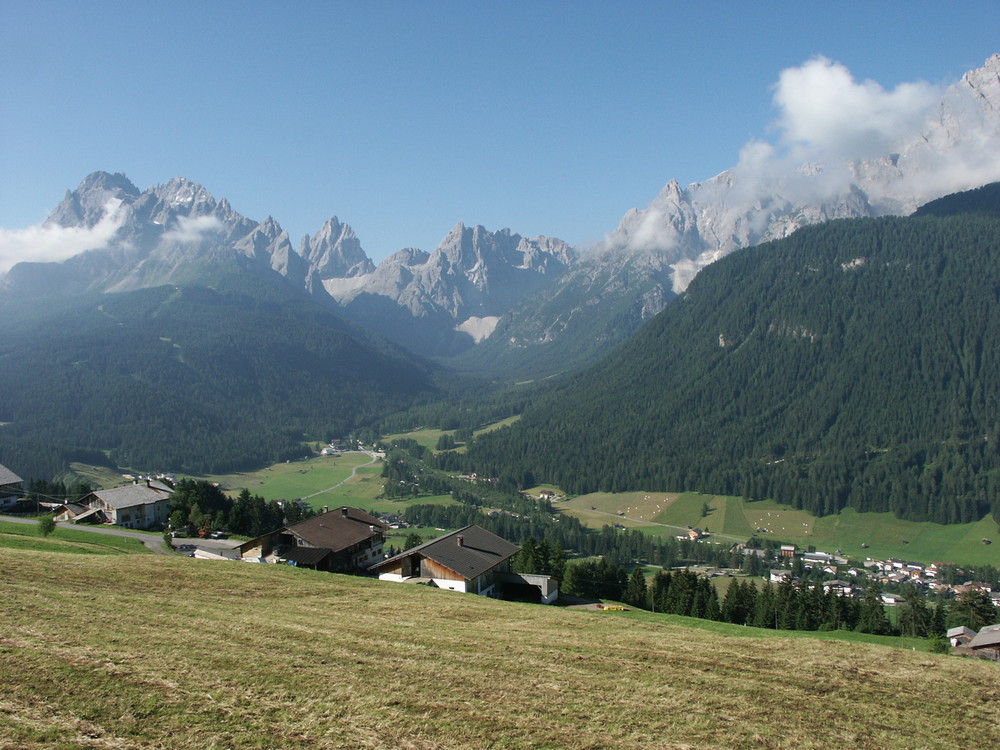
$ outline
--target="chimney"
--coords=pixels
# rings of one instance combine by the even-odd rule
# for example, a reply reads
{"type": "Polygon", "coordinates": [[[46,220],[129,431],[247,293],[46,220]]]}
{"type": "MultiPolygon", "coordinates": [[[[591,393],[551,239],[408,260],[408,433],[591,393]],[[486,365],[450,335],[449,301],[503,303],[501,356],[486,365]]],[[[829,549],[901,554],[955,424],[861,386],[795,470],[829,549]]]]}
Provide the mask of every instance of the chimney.
{"type": "Polygon", "coordinates": [[[347,518],[349,515],[348,508],[346,507],[342,507],[341,509],[341,513],[343,518],[347,518]]]}
{"type": "Polygon", "coordinates": [[[456,537],[457,546],[462,547],[464,546],[464,537],[460,535],[456,537]]]}

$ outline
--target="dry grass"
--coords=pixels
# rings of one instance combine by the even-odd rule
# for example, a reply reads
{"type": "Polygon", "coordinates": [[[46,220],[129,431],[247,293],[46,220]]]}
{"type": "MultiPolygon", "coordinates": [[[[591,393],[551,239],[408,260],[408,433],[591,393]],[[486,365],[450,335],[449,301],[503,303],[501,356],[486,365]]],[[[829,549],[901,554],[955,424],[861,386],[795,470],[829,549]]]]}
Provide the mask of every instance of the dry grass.
{"type": "Polygon", "coordinates": [[[0,747],[186,748],[260,747],[429,748],[827,748],[1000,747],[1000,667],[993,664],[867,645],[798,639],[721,636],[652,619],[503,603],[450,592],[266,566],[148,557],[75,557],[0,549],[3,590],[0,643],[0,747]]]}

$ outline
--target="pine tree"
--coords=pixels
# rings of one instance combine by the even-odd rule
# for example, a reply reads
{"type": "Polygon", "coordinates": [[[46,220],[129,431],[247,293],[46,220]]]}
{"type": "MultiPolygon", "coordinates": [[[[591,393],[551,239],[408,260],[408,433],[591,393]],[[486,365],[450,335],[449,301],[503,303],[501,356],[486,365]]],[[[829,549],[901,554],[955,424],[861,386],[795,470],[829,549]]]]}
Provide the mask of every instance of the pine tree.
{"type": "Polygon", "coordinates": [[[534,537],[528,537],[521,546],[521,550],[515,556],[512,562],[513,571],[517,573],[528,574],[535,574],[540,572],[540,567],[537,543],[534,537]]]}
{"type": "Polygon", "coordinates": [[[563,579],[567,562],[567,556],[562,544],[558,540],[552,544],[549,559],[549,574],[560,581],[563,579]]]}
{"type": "Polygon", "coordinates": [[[886,616],[884,607],[881,597],[881,589],[877,582],[873,582],[863,596],[860,607],[859,620],[856,628],[858,632],[881,635],[890,634],[892,629],[886,616]]]}
{"type": "Polygon", "coordinates": [[[645,576],[641,568],[635,567],[629,577],[623,600],[627,604],[639,608],[647,608],[647,584],[645,576]]]}
{"type": "Polygon", "coordinates": [[[988,593],[974,589],[968,589],[961,593],[950,609],[946,622],[947,628],[965,626],[977,630],[984,626],[996,622],[997,614],[988,593]]]}

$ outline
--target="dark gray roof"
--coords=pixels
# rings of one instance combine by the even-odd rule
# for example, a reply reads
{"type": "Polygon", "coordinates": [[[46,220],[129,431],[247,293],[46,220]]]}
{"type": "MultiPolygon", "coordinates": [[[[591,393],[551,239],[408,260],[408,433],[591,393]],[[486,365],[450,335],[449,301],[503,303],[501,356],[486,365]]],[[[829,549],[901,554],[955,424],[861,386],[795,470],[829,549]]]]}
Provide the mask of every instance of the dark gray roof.
{"type": "Polygon", "coordinates": [[[288,527],[287,531],[304,540],[311,546],[336,551],[347,549],[372,537],[386,529],[386,525],[364,511],[356,508],[344,506],[334,510],[314,517],[288,527]]]}
{"type": "Polygon", "coordinates": [[[113,508],[119,509],[148,504],[161,500],[168,499],[172,490],[167,486],[152,482],[148,487],[146,483],[128,485],[108,490],[96,490],[84,499],[91,497],[99,498],[113,508]]]}
{"type": "Polygon", "coordinates": [[[1000,624],[996,624],[983,627],[967,645],[972,649],[1000,646],[1000,624]]]}
{"type": "Polygon", "coordinates": [[[437,538],[374,565],[375,569],[387,567],[392,563],[411,555],[417,554],[440,564],[469,580],[473,579],[500,564],[520,551],[520,547],[476,525],[471,525],[437,538]],[[457,544],[460,536],[463,544],[457,544]]]}
{"type": "Polygon", "coordinates": [[[0,465],[0,485],[15,484],[22,482],[23,480],[13,472],[1,464],[0,465]]]}
{"type": "Polygon", "coordinates": [[[291,547],[281,556],[283,559],[291,561],[301,565],[315,565],[332,553],[330,549],[324,548],[296,547],[291,547]]]}

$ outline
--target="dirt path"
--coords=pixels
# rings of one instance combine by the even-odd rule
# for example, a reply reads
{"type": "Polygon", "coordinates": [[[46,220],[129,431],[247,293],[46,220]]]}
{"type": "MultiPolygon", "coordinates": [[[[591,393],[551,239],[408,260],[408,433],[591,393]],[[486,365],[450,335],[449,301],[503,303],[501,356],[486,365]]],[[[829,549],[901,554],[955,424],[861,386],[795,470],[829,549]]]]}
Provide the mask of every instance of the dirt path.
{"type": "Polygon", "coordinates": [[[375,464],[379,459],[373,455],[368,463],[357,466],[352,469],[351,475],[333,486],[303,497],[301,499],[306,500],[323,494],[331,491],[343,485],[355,477],[359,469],[375,464]]]}

